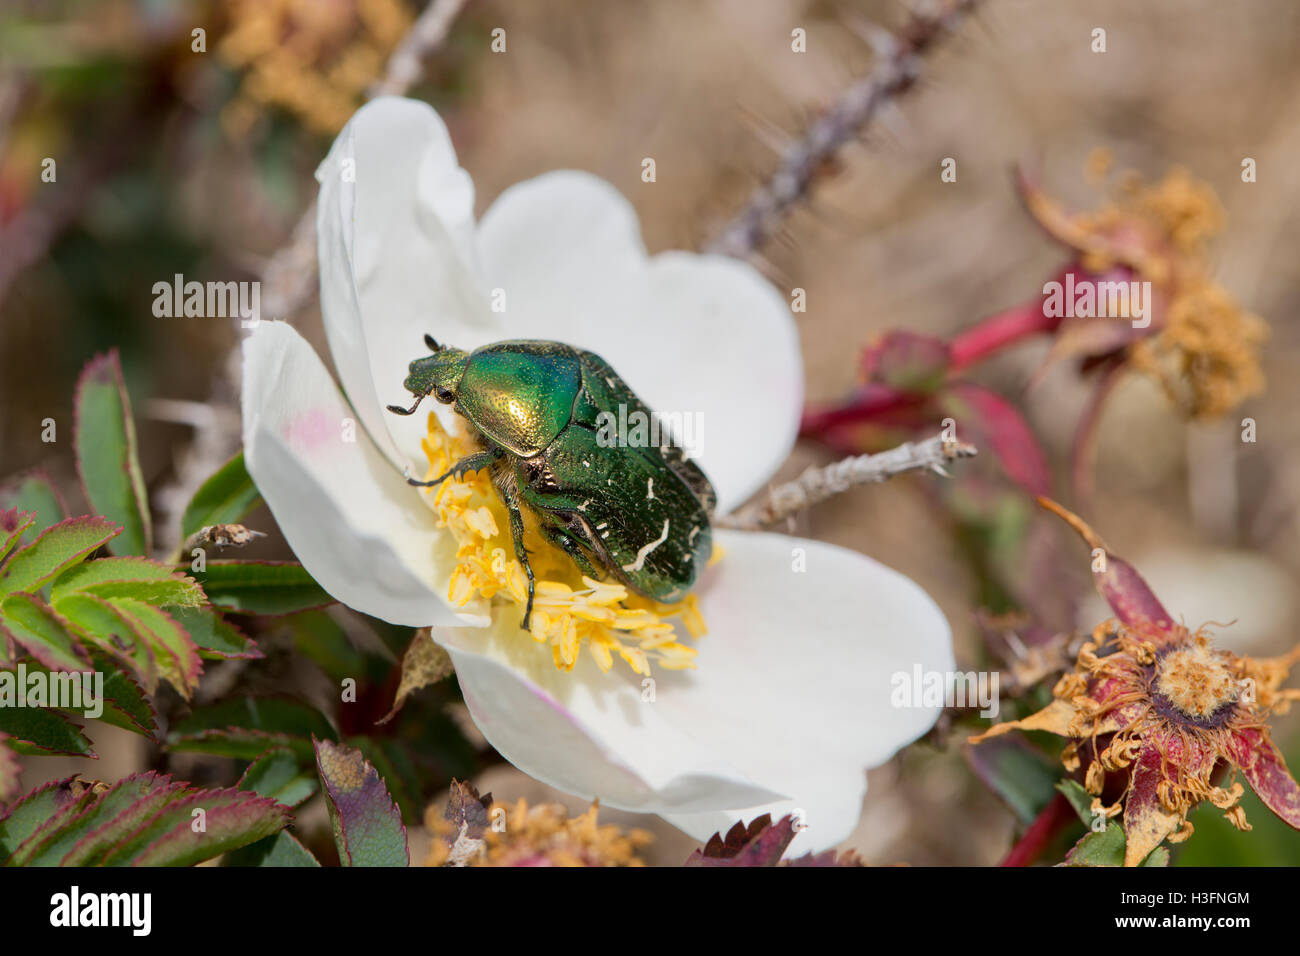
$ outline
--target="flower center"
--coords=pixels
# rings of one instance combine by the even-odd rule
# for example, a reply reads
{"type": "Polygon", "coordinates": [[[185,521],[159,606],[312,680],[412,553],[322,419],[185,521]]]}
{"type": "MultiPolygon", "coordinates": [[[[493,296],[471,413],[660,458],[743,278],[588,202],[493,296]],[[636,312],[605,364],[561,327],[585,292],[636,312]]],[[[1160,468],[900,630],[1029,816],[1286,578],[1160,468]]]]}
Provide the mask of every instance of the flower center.
{"type": "Polygon", "coordinates": [[[1223,707],[1234,702],[1237,696],[1238,682],[1224,657],[1202,639],[1190,646],[1170,651],[1162,656],[1158,663],[1156,690],[1184,715],[1195,720],[1206,720],[1223,707]]]}
{"type": "MultiPolygon", "coordinates": [[[[556,668],[567,671],[575,666],[583,644],[604,673],[609,671],[617,655],[636,673],[649,676],[651,659],[666,669],[693,669],[696,650],[679,642],[671,618],[676,616],[693,639],[708,632],[694,594],[675,604],[662,604],[631,592],[621,583],[595,580],[582,575],[570,557],[542,538],[527,510],[524,514],[529,560],[535,576],[535,594],[529,634],[538,644],[550,646],[556,668]]],[[[527,600],[527,578],[510,542],[508,515],[487,470],[448,478],[437,486],[423,490],[439,518],[439,524],[449,529],[458,542],[456,567],[447,586],[451,605],[461,608],[480,597],[513,606],[510,612],[521,615],[527,600]]],[[[430,413],[423,447],[429,462],[428,478],[445,474],[452,464],[477,450],[465,436],[447,432],[435,414],[430,413]]],[[[715,542],[714,561],[722,554],[715,542]]]]}

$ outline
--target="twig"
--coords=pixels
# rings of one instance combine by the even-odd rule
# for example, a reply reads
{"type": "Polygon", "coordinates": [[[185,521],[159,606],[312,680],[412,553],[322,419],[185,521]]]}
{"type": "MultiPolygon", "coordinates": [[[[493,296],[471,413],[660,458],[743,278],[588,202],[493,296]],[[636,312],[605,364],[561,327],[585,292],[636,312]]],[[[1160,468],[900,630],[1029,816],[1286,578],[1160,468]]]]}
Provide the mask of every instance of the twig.
{"type": "Polygon", "coordinates": [[[914,85],[920,73],[920,58],[941,38],[952,30],[980,0],[944,0],[934,11],[915,11],[899,33],[882,39],[882,59],[871,72],[848,87],[824,115],[811,125],[802,138],[788,147],[776,172],[753,192],[745,206],[707,247],[706,251],[739,257],[752,253],[775,231],[788,211],[807,194],[818,173],[827,167],[834,154],[862,131],[891,99],[914,85]]]}
{"type": "Polygon", "coordinates": [[[391,54],[383,77],[368,89],[368,99],[383,95],[402,95],[422,76],[424,60],[443,44],[455,20],[468,0],[432,0],[391,54]]]}
{"type": "MultiPolygon", "coordinates": [[[[272,318],[282,318],[296,312],[311,296],[316,287],[317,270],[316,253],[316,204],[313,200],[296,225],[289,241],[269,259],[262,272],[264,312],[272,318]]],[[[391,53],[384,74],[367,90],[367,100],[386,95],[402,95],[421,77],[423,63],[445,40],[456,18],[469,0],[432,0],[391,53]]]]}
{"type": "MultiPolygon", "coordinates": [[[[315,292],[318,272],[316,245],[316,200],[312,201],[299,220],[288,241],[268,259],[261,273],[263,315],[276,319],[287,318],[304,306],[315,292]]],[[[193,493],[207,477],[239,448],[238,426],[232,428],[215,427],[197,430],[195,442],[177,460],[175,480],[159,490],[154,503],[161,516],[159,541],[177,540],[182,512],[193,493]]],[[[383,75],[367,92],[367,99],[380,95],[400,95],[419,79],[423,61],[444,42],[455,19],[468,0],[431,0],[390,55],[383,75]]],[[[222,409],[237,406],[241,365],[237,342],[214,379],[209,404],[222,409]]]]}
{"type": "Polygon", "coordinates": [[[826,466],[811,466],[793,481],[771,489],[766,499],[714,520],[717,527],[745,530],[758,530],[858,485],[883,482],[901,473],[916,470],[928,470],[947,476],[945,465],[954,459],[972,457],[977,453],[973,445],[935,436],[917,443],[908,442],[879,454],[853,456],[826,466]]]}

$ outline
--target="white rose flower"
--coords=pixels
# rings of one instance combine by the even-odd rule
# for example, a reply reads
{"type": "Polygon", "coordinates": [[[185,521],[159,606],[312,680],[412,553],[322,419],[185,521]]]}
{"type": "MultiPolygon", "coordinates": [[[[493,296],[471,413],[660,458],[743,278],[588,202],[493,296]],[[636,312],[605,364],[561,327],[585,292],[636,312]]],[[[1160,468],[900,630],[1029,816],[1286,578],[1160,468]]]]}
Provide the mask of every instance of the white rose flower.
{"type": "Polygon", "coordinates": [[[402,386],[410,360],[427,353],[424,333],[465,351],[506,338],[554,339],[602,355],[652,409],[692,414],[704,426],[697,460],[712,481],[723,513],[765,485],[793,447],[802,401],[802,368],[796,329],[784,298],[747,264],[724,257],[675,252],[647,256],[634,210],[610,185],[584,172],[556,171],[510,187],[474,222],[474,189],[436,112],[418,101],[385,97],[363,107],[340,134],[320,169],[318,228],[322,312],[342,393],[310,346],[284,323],[264,322],[245,342],[243,409],[246,464],[296,555],[319,583],[343,604],[398,625],[428,626],[450,654],[471,715],[488,740],[515,766],[545,783],[611,807],[660,814],[698,839],[760,813],[799,812],[805,825],[794,851],[825,849],[845,839],[858,820],[868,767],[879,765],[934,724],[939,708],[891,706],[893,674],[952,670],[951,635],[941,611],[914,582],[860,554],[821,542],[768,533],[714,530],[719,559],[704,572],[679,621],[708,632],[690,647],[665,618],[673,612],[612,585],[540,579],[532,633],[522,630],[517,561],[498,537],[499,509],[482,474],[446,490],[413,488],[402,473],[426,475],[457,451],[453,412],[439,405],[434,416],[394,416],[384,406],[411,401],[402,386]]]}

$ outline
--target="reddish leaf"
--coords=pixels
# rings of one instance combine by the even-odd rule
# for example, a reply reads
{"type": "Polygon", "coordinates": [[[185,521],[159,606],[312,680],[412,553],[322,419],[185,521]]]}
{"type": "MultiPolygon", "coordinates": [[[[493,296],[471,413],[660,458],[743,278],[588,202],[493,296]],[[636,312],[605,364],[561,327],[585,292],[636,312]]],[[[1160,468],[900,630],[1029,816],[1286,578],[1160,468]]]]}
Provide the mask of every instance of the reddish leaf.
{"type": "Polygon", "coordinates": [[[409,866],[410,860],[405,828],[398,809],[377,772],[357,749],[314,739],[318,769],[326,790],[328,806],[341,861],[348,866],[409,866]]]}
{"type": "Polygon", "coordinates": [[[16,507],[0,510],[0,563],[18,543],[27,529],[33,525],[36,519],[35,513],[21,511],[16,507]]]}
{"type": "Polygon", "coordinates": [[[938,338],[904,331],[889,331],[864,350],[862,362],[866,382],[879,384],[913,394],[933,392],[943,384],[949,370],[950,358],[948,345],[938,338]]]}
{"type": "Polygon", "coordinates": [[[1052,481],[1045,456],[1037,440],[1018,410],[1004,398],[989,390],[971,383],[958,382],[950,385],[942,394],[941,406],[956,421],[958,437],[979,447],[991,449],[1010,479],[1033,495],[1047,494],[1052,481]]]}
{"type": "MultiPolygon", "coordinates": [[[[292,820],[289,809],[269,798],[238,790],[202,791],[161,811],[161,817],[170,818],[184,812],[184,817],[162,836],[155,838],[129,861],[132,866],[189,866],[252,843],[283,830],[292,820]],[[203,828],[197,831],[192,813],[196,809],[202,809],[203,828]]],[[[151,831],[157,825],[149,824],[151,831]]]]}
{"type": "Polygon", "coordinates": [[[1039,497],[1038,504],[1067,522],[1094,552],[1101,550],[1104,562],[1092,564],[1095,584],[1102,597],[1107,600],[1119,620],[1130,626],[1154,625],[1166,629],[1173,621],[1148,584],[1129,563],[1115,556],[1109,551],[1096,533],[1079,517],[1050,499],[1039,497]]]}
{"type": "Polygon", "coordinates": [[[767,867],[776,866],[796,834],[792,815],[787,815],[773,825],[770,815],[766,814],[751,822],[747,827],[740,821],[729,830],[725,839],[716,832],[701,850],[696,850],[686,862],[686,866],[767,867]]]}
{"type": "Polygon", "coordinates": [[[1241,768],[1253,790],[1277,816],[1293,828],[1300,829],[1300,788],[1286,766],[1282,756],[1270,739],[1258,730],[1244,730],[1232,737],[1233,759],[1241,768]]]}
{"type": "Polygon", "coordinates": [[[1132,768],[1130,786],[1126,797],[1123,816],[1126,839],[1124,866],[1135,866],[1180,826],[1179,816],[1165,809],[1158,796],[1159,784],[1163,778],[1162,755],[1153,747],[1147,746],[1140,753],[1132,768]]]}
{"type": "Polygon", "coordinates": [[[489,821],[488,812],[492,802],[492,793],[481,796],[473,785],[453,780],[449,789],[449,798],[444,813],[444,819],[452,825],[445,835],[446,842],[451,846],[459,839],[481,840],[486,831],[489,821]]]}
{"type": "Polygon", "coordinates": [[[130,781],[137,782],[142,795],[128,806],[120,810],[110,819],[81,836],[61,861],[64,866],[86,866],[99,865],[107,854],[113,851],[165,807],[182,798],[189,791],[185,783],[172,781],[170,777],[149,772],[126,778],[123,782],[130,781]]]}

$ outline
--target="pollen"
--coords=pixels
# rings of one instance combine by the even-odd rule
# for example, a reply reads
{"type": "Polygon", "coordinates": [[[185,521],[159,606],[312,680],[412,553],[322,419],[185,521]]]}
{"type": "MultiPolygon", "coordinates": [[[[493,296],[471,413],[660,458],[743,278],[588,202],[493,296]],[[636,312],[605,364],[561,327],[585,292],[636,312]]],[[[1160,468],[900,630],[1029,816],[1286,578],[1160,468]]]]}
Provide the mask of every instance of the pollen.
{"type": "Polygon", "coordinates": [[[1159,662],[1155,690],[1186,716],[1203,719],[1210,717],[1223,707],[1236,701],[1240,684],[1223,655],[1213,650],[1204,638],[1199,638],[1188,647],[1174,650],[1164,655],[1159,662]]]}
{"type": "MultiPolygon", "coordinates": [[[[585,649],[603,673],[611,671],[617,659],[638,675],[650,676],[652,663],[665,670],[694,669],[697,650],[679,640],[677,624],[693,639],[708,633],[695,594],[673,604],[663,604],[634,593],[619,582],[596,580],[582,574],[570,557],[544,539],[525,510],[525,538],[535,579],[533,612],[528,633],[543,654],[548,651],[555,666],[562,671],[572,671],[585,649]]],[[[457,541],[457,564],[448,583],[448,600],[460,608],[481,597],[510,608],[506,613],[522,616],[527,599],[527,577],[513,550],[508,514],[487,470],[447,478],[436,487],[421,489],[437,515],[439,525],[449,529],[457,541]]],[[[478,450],[466,436],[448,432],[431,412],[423,447],[429,462],[428,478],[444,475],[455,462],[478,450]]]]}

